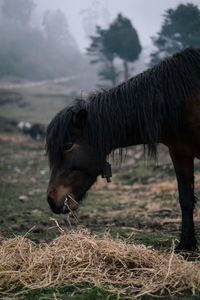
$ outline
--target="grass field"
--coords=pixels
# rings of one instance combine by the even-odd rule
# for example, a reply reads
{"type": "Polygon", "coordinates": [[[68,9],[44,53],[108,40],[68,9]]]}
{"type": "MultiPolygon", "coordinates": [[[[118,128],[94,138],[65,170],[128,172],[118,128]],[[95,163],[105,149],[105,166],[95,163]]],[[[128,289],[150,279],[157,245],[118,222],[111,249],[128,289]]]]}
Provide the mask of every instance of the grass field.
{"type": "MultiPolygon", "coordinates": [[[[107,184],[101,177],[91,189],[78,210],[78,225],[85,226],[92,232],[103,232],[108,229],[113,237],[117,236],[129,242],[142,243],[159,250],[170,248],[173,238],[176,244],[179,237],[179,232],[181,217],[178,201],[177,187],[173,168],[166,149],[161,145],[157,162],[144,160],[142,147],[138,146],[127,150],[125,159],[121,166],[114,165],[112,183],[107,184]]],[[[21,134],[4,119],[0,124],[0,222],[1,234],[5,237],[12,237],[28,233],[29,238],[37,242],[47,242],[58,236],[59,232],[51,218],[56,218],[61,227],[70,227],[65,216],[54,216],[48,206],[46,199],[46,188],[48,183],[49,173],[47,159],[45,155],[43,142],[34,141],[29,137],[21,134]]],[[[46,93],[43,98],[31,94],[29,96],[30,103],[21,107],[17,104],[1,105],[0,115],[17,121],[22,120],[33,120],[46,123],[54,113],[65,105],[68,100],[63,100],[63,95],[50,96],[46,93]],[[47,102],[52,107],[43,114],[39,108],[40,103],[43,110],[47,102]],[[29,109],[34,106],[37,111],[29,109]]],[[[78,287],[69,286],[57,289],[47,289],[32,291],[20,298],[27,299],[103,299],[117,299],[116,295],[111,295],[99,289],[84,286],[84,291],[78,287]]],[[[195,211],[195,222],[198,242],[200,240],[200,210],[198,202],[195,211]]],[[[199,162],[195,164],[197,181],[196,194],[200,194],[200,181],[199,162]]],[[[173,299],[199,299],[200,295],[192,296],[189,292],[173,299]]],[[[71,228],[76,228],[77,224],[73,218],[71,228]]],[[[151,296],[146,296],[142,299],[151,299],[151,296]]]]}

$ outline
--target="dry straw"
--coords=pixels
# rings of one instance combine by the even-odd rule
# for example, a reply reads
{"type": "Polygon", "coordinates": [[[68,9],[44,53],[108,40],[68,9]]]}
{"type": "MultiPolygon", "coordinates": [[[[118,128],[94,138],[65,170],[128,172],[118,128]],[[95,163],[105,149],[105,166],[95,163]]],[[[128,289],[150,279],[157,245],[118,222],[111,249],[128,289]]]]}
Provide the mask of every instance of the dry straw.
{"type": "Polygon", "coordinates": [[[172,295],[183,292],[185,290],[190,289],[193,293],[200,290],[200,263],[198,260],[194,261],[186,261],[182,257],[175,254],[172,247],[171,253],[165,253],[156,251],[143,245],[128,244],[119,239],[113,239],[106,233],[102,238],[98,235],[91,235],[86,229],[79,229],[65,232],[48,244],[38,245],[34,243],[27,238],[22,236],[18,236],[14,238],[0,241],[0,287],[5,293],[21,286],[26,289],[34,289],[48,287],[58,287],[62,285],[88,283],[118,294],[136,297],[146,294],[152,294],[158,292],[162,295],[166,293],[172,295]]]}

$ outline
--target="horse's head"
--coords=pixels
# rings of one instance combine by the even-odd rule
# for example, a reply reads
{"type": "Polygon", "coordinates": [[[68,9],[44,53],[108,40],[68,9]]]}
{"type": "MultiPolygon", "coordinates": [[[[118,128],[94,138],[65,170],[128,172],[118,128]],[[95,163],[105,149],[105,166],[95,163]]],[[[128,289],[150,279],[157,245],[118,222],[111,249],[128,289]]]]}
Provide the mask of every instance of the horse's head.
{"type": "Polygon", "coordinates": [[[47,151],[49,158],[51,171],[51,175],[47,191],[47,199],[52,210],[56,213],[66,213],[71,210],[75,210],[87,191],[96,180],[98,175],[101,174],[105,161],[100,159],[97,152],[93,146],[88,141],[88,136],[86,128],[88,114],[86,109],[70,107],[63,110],[56,115],[49,125],[47,130],[46,143],[47,151]]]}

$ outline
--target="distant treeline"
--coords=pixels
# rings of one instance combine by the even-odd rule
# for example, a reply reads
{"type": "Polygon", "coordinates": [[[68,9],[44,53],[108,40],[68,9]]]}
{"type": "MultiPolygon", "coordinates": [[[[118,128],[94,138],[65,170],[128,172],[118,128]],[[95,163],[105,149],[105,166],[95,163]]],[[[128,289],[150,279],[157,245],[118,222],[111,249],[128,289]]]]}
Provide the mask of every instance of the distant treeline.
{"type": "MultiPolygon", "coordinates": [[[[130,75],[128,65],[138,60],[140,54],[142,50],[139,38],[140,34],[133,26],[134,20],[130,20],[120,14],[118,14],[117,18],[110,24],[108,28],[104,29],[99,26],[96,27],[96,34],[91,37],[91,43],[87,50],[88,53],[91,57],[91,64],[99,64],[99,70],[98,74],[100,80],[109,81],[112,85],[117,83],[121,74],[121,70],[115,62],[116,58],[121,60],[123,64],[123,74],[125,79],[130,75]]],[[[154,48],[150,54],[150,60],[149,65],[151,66],[164,58],[187,47],[200,47],[200,10],[198,6],[191,3],[180,4],[175,8],[166,10],[163,15],[163,20],[161,28],[157,35],[152,38],[154,48]]]]}
{"type": "Polygon", "coordinates": [[[67,21],[63,12],[59,10],[45,12],[40,26],[34,26],[33,16],[35,13],[35,5],[34,0],[0,0],[0,77],[7,76],[14,76],[34,80],[40,80],[73,75],[84,71],[85,65],[89,65],[86,62],[86,58],[81,54],[75,42],[68,29],[67,21]]]}
{"type": "Polygon", "coordinates": [[[151,58],[150,65],[152,65],[165,57],[173,54],[187,47],[191,47],[200,48],[200,7],[191,3],[186,4],[180,4],[175,8],[166,10],[163,15],[163,22],[160,30],[155,37],[152,38],[153,44],[157,49],[151,53],[151,58]]]}
{"type": "MultiPolygon", "coordinates": [[[[81,53],[74,39],[69,31],[66,16],[61,10],[47,11],[43,14],[42,19],[38,23],[39,18],[36,13],[36,7],[35,0],[0,0],[0,77],[9,76],[13,76],[33,80],[41,80],[80,74],[91,76],[86,81],[81,83],[86,87],[95,78],[94,74],[97,72],[100,81],[104,81],[101,86],[109,86],[118,83],[122,78],[126,78],[133,75],[133,71],[128,66],[138,60],[142,51],[142,46],[140,42],[140,33],[133,27],[134,19],[130,20],[120,13],[105,29],[96,25],[96,32],[90,38],[90,44],[86,50],[89,57],[81,53]],[[92,65],[97,63],[97,67],[92,69],[89,65],[89,58],[92,65]]],[[[154,48],[150,54],[150,66],[167,56],[179,51],[188,46],[200,47],[200,10],[198,6],[191,3],[179,4],[176,8],[166,10],[163,15],[163,20],[160,31],[152,39],[154,48]]]]}

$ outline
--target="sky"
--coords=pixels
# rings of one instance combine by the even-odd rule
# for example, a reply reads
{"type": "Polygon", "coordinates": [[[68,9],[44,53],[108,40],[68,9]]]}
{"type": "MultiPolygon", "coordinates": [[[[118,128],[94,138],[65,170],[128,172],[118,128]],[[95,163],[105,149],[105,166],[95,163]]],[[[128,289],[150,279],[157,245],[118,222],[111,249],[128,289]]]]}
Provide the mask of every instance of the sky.
{"type": "Polygon", "coordinates": [[[89,46],[89,40],[86,36],[86,33],[84,29],[83,19],[84,15],[79,12],[90,9],[95,12],[95,17],[89,21],[92,23],[97,23],[104,28],[108,24],[109,20],[112,22],[119,12],[120,12],[131,20],[133,25],[138,33],[142,46],[148,48],[152,47],[151,37],[156,35],[156,34],[160,29],[162,23],[164,11],[170,8],[175,8],[178,4],[183,3],[185,4],[189,2],[199,6],[200,8],[200,0],[35,0],[37,5],[37,9],[40,14],[47,10],[60,8],[65,14],[68,21],[69,30],[73,36],[82,52],[85,52],[85,48],[89,46]]]}

